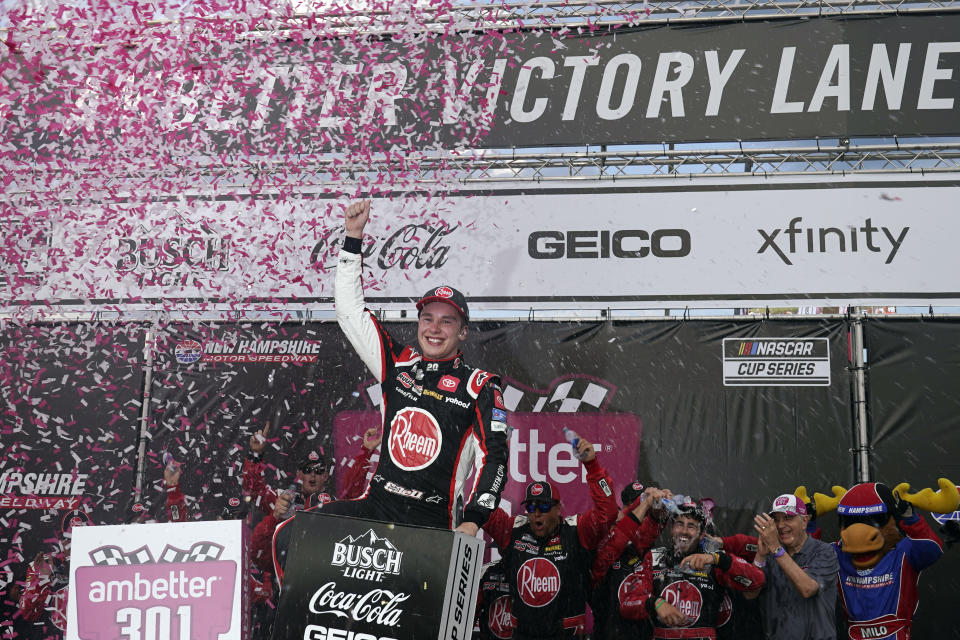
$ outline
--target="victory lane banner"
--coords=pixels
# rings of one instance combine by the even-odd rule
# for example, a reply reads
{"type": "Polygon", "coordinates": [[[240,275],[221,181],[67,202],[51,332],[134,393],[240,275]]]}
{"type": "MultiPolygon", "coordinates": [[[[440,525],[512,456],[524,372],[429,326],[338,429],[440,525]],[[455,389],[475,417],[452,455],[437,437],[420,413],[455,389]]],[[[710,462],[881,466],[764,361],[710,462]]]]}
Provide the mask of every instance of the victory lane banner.
{"type": "Polygon", "coordinates": [[[194,640],[244,640],[245,630],[246,531],[241,521],[210,521],[188,523],[77,527],[74,531],[70,572],[70,596],[67,609],[67,640],[99,640],[122,637],[162,640],[185,637],[194,640]]]}
{"type": "MultiPolygon", "coordinates": [[[[720,24],[691,23],[566,33],[545,30],[487,34],[462,38],[456,53],[439,37],[412,45],[373,38],[360,50],[349,40],[314,38],[230,46],[218,42],[217,53],[198,54],[189,68],[208,67],[206,74],[174,74],[159,68],[136,75],[127,71],[110,79],[126,91],[73,96],[62,72],[38,87],[8,126],[10,140],[19,147],[37,146],[43,111],[32,104],[45,101],[62,102],[67,131],[92,125],[81,120],[86,112],[119,110],[121,105],[161,102],[172,104],[138,123],[156,136],[199,136],[206,153],[214,156],[245,142],[264,154],[345,151],[352,145],[351,124],[362,123],[368,136],[417,148],[442,146],[521,147],[869,136],[955,135],[960,132],[954,109],[960,94],[955,78],[960,54],[958,16],[949,14],[803,18],[720,24]],[[222,86],[211,85],[212,78],[234,78],[222,86]]],[[[80,55],[73,67],[97,71],[96,62],[80,55]]],[[[64,148],[74,139],[51,130],[46,134],[64,148]]],[[[30,72],[13,64],[11,77],[30,72]]]]}
{"type": "Polygon", "coordinates": [[[320,511],[300,512],[293,521],[289,555],[272,639],[337,640],[456,640],[469,638],[472,630],[484,544],[480,539],[449,531],[328,515],[320,511]]]}

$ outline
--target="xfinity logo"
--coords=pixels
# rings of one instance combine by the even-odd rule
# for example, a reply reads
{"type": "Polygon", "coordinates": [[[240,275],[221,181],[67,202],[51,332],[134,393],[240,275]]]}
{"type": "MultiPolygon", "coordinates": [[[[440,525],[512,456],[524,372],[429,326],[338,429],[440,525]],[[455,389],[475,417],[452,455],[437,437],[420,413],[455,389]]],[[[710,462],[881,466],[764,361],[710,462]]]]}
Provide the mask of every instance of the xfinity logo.
{"type": "Polygon", "coordinates": [[[799,227],[803,217],[797,217],[792,219],[786,229],[775,228],[768,232],[762,229],[756,230],[764,240],[757,253],[763,253],[770,249],[787,265],[793,264],[787,254],[792,255],[799,252],[814,253],[826,253],[835,251],[856,253],[865,249],[874,252],[886,252],[885,264],[890,264],[894,259],[910,228],[905,226],[896,234],[890,228],[873,226],[871,218],[866,218],[863,227],[850,226],[844,229],[833,227],[799,227]]]}
{"type": "Polygon", "coordinates": [[[637,230],[535,231],[528,236],[528,254],[535,259],[572,259],[643,258],[650,255],[661,258],[677,258],[689,255],[691,247],[691,238],[689,232],[684,229],[660,229],[651,231],[637,230]]]}

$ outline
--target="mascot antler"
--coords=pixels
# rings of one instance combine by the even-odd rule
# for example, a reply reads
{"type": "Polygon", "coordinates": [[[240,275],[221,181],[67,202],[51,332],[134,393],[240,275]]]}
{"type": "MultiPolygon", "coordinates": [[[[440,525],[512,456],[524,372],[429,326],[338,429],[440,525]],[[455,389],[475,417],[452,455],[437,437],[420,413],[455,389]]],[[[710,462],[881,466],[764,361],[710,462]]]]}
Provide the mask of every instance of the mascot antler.
{"type": "Polygon", "coordinates": [[[955,484],[946,478],[938,478],[939,489],[935,492],[929,487],[915,493],[908,493],[910,489],[910,484],[905,482],[898,485],[894,488],[893,493],[914,506],[923,510],[934,513],[951,513],[957,510],[960,505],[960,494],[955,484]]]}
{"type": "Polygon", "coordinates": [[[802,485],[797,487],[794,493],[798,498],[806,504],[813,504],[818,517],[824,514],[835,510],[840,500],[848,490],[838,485],[832,486],[833,498],[818,492],[814,493],[813,500],[810,499],[805,486],[802,485]]]}

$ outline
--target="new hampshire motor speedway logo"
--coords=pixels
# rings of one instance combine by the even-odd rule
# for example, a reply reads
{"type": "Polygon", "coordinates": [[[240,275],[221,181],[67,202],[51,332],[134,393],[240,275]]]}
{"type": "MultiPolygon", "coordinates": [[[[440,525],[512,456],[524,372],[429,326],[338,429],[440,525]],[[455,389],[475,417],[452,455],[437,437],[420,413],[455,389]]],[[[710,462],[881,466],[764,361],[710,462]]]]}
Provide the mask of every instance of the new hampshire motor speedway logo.
{"type": "Polygon", "coordinates": [[[77,600],[77,631],[81,640],[100,640],[104,638],[149,637],[190,638],[196,640],[217,640],[220,635],[230,631],[237,565],[234,560],[218,560],[225,548],[214,542],[197,542],[186,550],[167,544],[156,561],[147,545],[131,551],[112,545],[101,546],[88,553],[94,566],[78,567],[70,595],[77,600]],[[167,631],[157,636],[158,629],[167,631]]]}
{"type": "Polygon", "coordinates": [[[321,349],[321,343],[313,340],[295,339],[259,339],[230,341],[218,340],[207,340],[202,344],[194,339],[185,339],[175,343],[174,356],[177,362],[183,364],[192,364],[198,361],[220,363],[259,363],[263,364],[286,363],[316,363],[321,349]]]}

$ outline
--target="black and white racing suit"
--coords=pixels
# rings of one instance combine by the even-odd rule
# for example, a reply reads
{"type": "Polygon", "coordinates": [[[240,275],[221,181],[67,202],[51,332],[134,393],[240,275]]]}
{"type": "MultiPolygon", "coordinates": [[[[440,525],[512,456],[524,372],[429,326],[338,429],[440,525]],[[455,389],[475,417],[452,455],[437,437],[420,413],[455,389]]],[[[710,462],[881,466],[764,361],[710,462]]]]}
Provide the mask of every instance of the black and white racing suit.
{"type": "Polygon", "coordinates": [[[496,507],[507,479],[506,466],[508,458],[507,421],[497,376],[464,364],[460,351],[450,359],[439,361],[425,359],[415,348],[397,343],[365,307],[361,282],[362,256],[352,251],[353,243],[346,243],[339,256],[335,285],[335,303],[338,323],[365,364],[382,385],[383,447],[376,472],[366,493],[356,500],[343,500],[324,506],[324,512],[386,521],[450,529],[456,527],[457,497],[464,496],[463,520],[482,526],[496,507]],[[471,487],[464,486],[475,468],[477,473],[471,487]]]}

